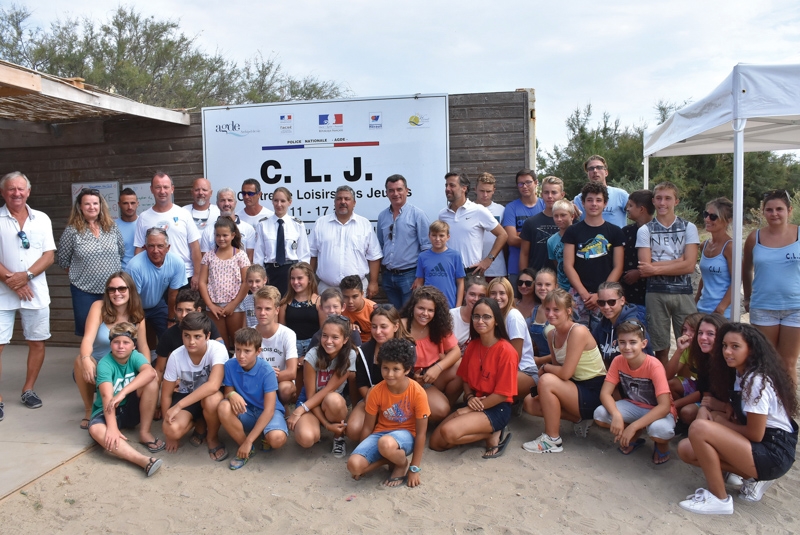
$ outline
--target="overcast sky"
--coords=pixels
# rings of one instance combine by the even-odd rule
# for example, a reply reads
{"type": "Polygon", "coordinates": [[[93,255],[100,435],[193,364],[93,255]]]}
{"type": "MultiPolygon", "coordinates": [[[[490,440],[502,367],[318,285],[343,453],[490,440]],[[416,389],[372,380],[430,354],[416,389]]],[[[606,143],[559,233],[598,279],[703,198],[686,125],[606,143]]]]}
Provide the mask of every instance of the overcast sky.
{"type": "MultiPolygon", "coordinates": [[[[479,93],[531,88],[536,90],[537,134],[542,149],[566,142],[565,120],[575,108],[591,104],[597,122],[605,111],[625,125],[642,124],[655,125],[654,104],[660,99],[678,102],[700,99],[720,83],[737,63],[800,63],[800,4],[797,0],[589,1],[543,1],[406,0],[402,2],[307,0],[253,2],[238,0],[139,0],[133,4],[143,14],[180,20],[181,29],[209,52],[217,49],[240,64],[259,49],[266,55],[276,54],[288,72],[300,76],[308,74],[345,83],[357,96],[404,95],[418,93],[479,93]]],[[[34,24],[45,26],[59,17],[86,16],[104,22],[119,3],[94,0],[25,0],[34,24]]]]}

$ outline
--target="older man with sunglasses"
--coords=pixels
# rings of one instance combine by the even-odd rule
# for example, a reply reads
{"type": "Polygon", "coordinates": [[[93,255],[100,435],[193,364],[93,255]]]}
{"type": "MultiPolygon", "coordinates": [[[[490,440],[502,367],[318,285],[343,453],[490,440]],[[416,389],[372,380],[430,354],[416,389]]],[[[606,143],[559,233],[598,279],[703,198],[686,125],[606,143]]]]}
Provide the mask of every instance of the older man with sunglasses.
{"type": "MultiPolygon", "coordinates": [[[[50,338],[50,296],[44,271],[54,262],[55,244],[51,221],[45,213],[30,208],[27,203],[31,190],[30,182],[25,175],[19,172],[11,172],[0,179],[0,189],[6,205],[0,209],[0,354],[11,339],[17,309],[21,317],[23,334],[29,346],[26,379],[22,389],[21,402],[27,407],[33,409],[41,407],[43,403],[33,389],[45,357],[45,341],[50,338]]],[[[4,419],[4,405],[0,396],[0,420],[4,419]]]]}

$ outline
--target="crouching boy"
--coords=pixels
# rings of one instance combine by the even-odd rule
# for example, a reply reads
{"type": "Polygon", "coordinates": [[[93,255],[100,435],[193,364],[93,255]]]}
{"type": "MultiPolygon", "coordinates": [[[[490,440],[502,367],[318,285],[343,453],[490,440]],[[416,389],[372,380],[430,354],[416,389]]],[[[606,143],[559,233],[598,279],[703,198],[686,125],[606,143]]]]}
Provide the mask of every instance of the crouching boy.
{"type": "Polygon", "coordinates": [[[223,381],[224,399],[218,406],[218,413],[221,424],[230,436],[238,445],[237,455],[230,463],[230,469],[236,470],[244,466],[255,452],[254,442],[263,434],[262,449],[277,449],[285,444],[288,434],[288,430],[284,415],[284,408],[277,398],[278,384],[275,372],[267,362],[260,358],[262,337],[254,328],[241,328],[235,334],[235,359],[231,359],[225,364],[223,381]]]}
{"type": "Polygon", "coordinates": [[[198,446],[207,439],[209,457],[219,463],[227,458],[228,454],[218,435],[220,425],[217,413],[217,407],[223,398],[220,389],[224,374],[224,365],[229,360],[225,345],[210,341],[212,322],[203,312],[189,312],[180,323],[183,345],[173,351],[166,362],[161,391],[161,409],[164,416],[163,430],[167,440],[167,452],[176,452],[179,446],[179,440],[194,428],[190,444],[198,446]],[[204,432],[198,431],[198,426],[203,426],[204,432]]]}
{"type": "Polygon", "coordinates": [[[158,396],[157,374],[146,357],[134,349],[137,327],[130,322],[122,322],[112,327],[109,334],[111,352],[99,361],[96,372],[96,395],[89,424],[89,432],[93,439],[110,453],[143,468],[148,478],[161,467],[162,460],[143,455],[130,446],[120,429],[132,429],[141,423],[139,436],[141,443],[154,453],[164,448],[164,443],[153,436],[150,430],[158,396]]]}
{"type": "Polygon", "coordinates": [[[391,472],[384,485],[392,487],[407,483],[410,488],[420,484],[420,465],[425,444],[428,419],[431,413],[425,391],[417,382],[409,379],[408,374],[414,365],[416,357],[415,345],[406,339],[389,339],[382,347],[378,356],[383,380],[369,392],[365,408],[366,414],[362,430],[361,441],[348,460],[348,469],[355,480],[384,464],[389,464],[391,472]],[[409,454],[413,455],[410,462],[406,459],[409,454]]]}
{"type": "Polygon", "coordinates": [[[644,352],[647,342],[644,327],[638,320],[629,320],[617,325],[619,355],[614,358],[604,381],[600,395],[601,405],[595,409],[594,420],[601,427],[609,428],[619,446],[620,454],[629,455],[646,442],[638,436],[645,430],[654,443],[652,461],[656,465],[665,463],[670,459],[669,442],[673,437],[677,414],[672,399],[664,368],[660,361],[644,352]],[[614,401],[613,394],[618,384],[622,399],[614,401]]]}

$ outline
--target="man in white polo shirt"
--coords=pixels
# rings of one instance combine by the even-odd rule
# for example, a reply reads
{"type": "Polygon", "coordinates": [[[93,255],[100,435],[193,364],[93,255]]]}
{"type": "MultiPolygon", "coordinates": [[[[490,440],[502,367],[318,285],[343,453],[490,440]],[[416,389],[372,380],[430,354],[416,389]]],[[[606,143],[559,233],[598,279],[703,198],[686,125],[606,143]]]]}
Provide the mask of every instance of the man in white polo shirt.
{"type": "Polygon", "coordinates": [[[259,222],[273,215],[273,211],[261,205],[262,190],[260,182],[252,178],[244,179],[241,189],[240,194],[244,207],[236,213],[240,220],[247,222],[254,228],[258,227],[259,222]]]}
{"type": "Polygon", "coordinates": [[[468,274],[483,275],[501,251],[507,240],[507,233],[503,228],[486,208],[467,199],[467,194],[470,188],[470,183],[465,174],[461,173],[448,172],[445,176],[445,193],[448,203],[448,207],[441,210],[439,214],[439,219],[448,223],[450,227],[450,239],[447,245],[461,254],[465,269],[468,274]],[[487,256],[483,257],[483,247],[485,232],[489,232],[495,236],[494,244],[487,256]]]}
{"type": "MultiPolygon", "coordinates": [[[[17,310],[19,311],[24,335],[29,347],[26,379],[22,391],[21,401],[27,407],[33,409],[41,407],[42,402],[33,389],[45,357],[45,341],[50,338],[50,296],[44,271],[53,263],[56,248],[53,235],[51,221],[47,215],[28,206],[27,202],[31,189],[30,181],[21,172],[12,172],[0,179],[0,188],[5,204],[0,210],[0,354],[11,339],[17,310]]],[[[0,396],[0,421],[4,416],[4,405],[0,396]]]]}
{"type": "Polygon", "coordinates": [[[311,264],[320,280],[320,293],[329,287],[337,287],[343,278],[350,275],[358,275],[367,289],[366,297],[374,297],[379,291],[378,278],[382,253],[378,239],[369,220],[353,213],[356,204],[355,193],[350,186],[339,186],[336,191],[334,213],[319,218],[309,237],[311,264]]]}
{"type": "Polygon", "coordinates": [[[167,232],[171,246],[171,251],[182,259],[185,265],[186,275],[190,282],[192,289],[197,289],[199,285],[199,280],[201,256],[199,240],[200,234],[191,216],[187,210],[173,204],[174,185],[171,179],[165,172],[157,171],[151,182],[151,189],[155,202],[153,206],[139,215],[134,242],[136,254],[140,253],[144,248],[146,241],[146,234],[149,229],[155,227],[161,228],[167,232]]]}

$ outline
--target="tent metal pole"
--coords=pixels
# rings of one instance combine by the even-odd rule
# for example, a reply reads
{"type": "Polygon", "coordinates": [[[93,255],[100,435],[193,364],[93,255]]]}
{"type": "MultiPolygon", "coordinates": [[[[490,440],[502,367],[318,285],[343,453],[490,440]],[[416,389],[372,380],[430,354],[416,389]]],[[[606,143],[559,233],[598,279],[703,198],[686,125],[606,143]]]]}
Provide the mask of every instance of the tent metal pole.
{"type": "Polygon", "coordinates": [[[644,168],[644,172],[643,187],[645,189],[649,189],[649,156],[645,156],[643,164],[644,168]]]}
{"type": "Polygon", "coordinates": [[[740,321],[743,247],[743,179],[744,157],[744,131],[747,119],[734,119],[733,124],[734,131],[733,186],[733,203],[734,207],[733,220],[733,247],[731,283],[732,287],[731,320],[735,322],[740,321]]]}

